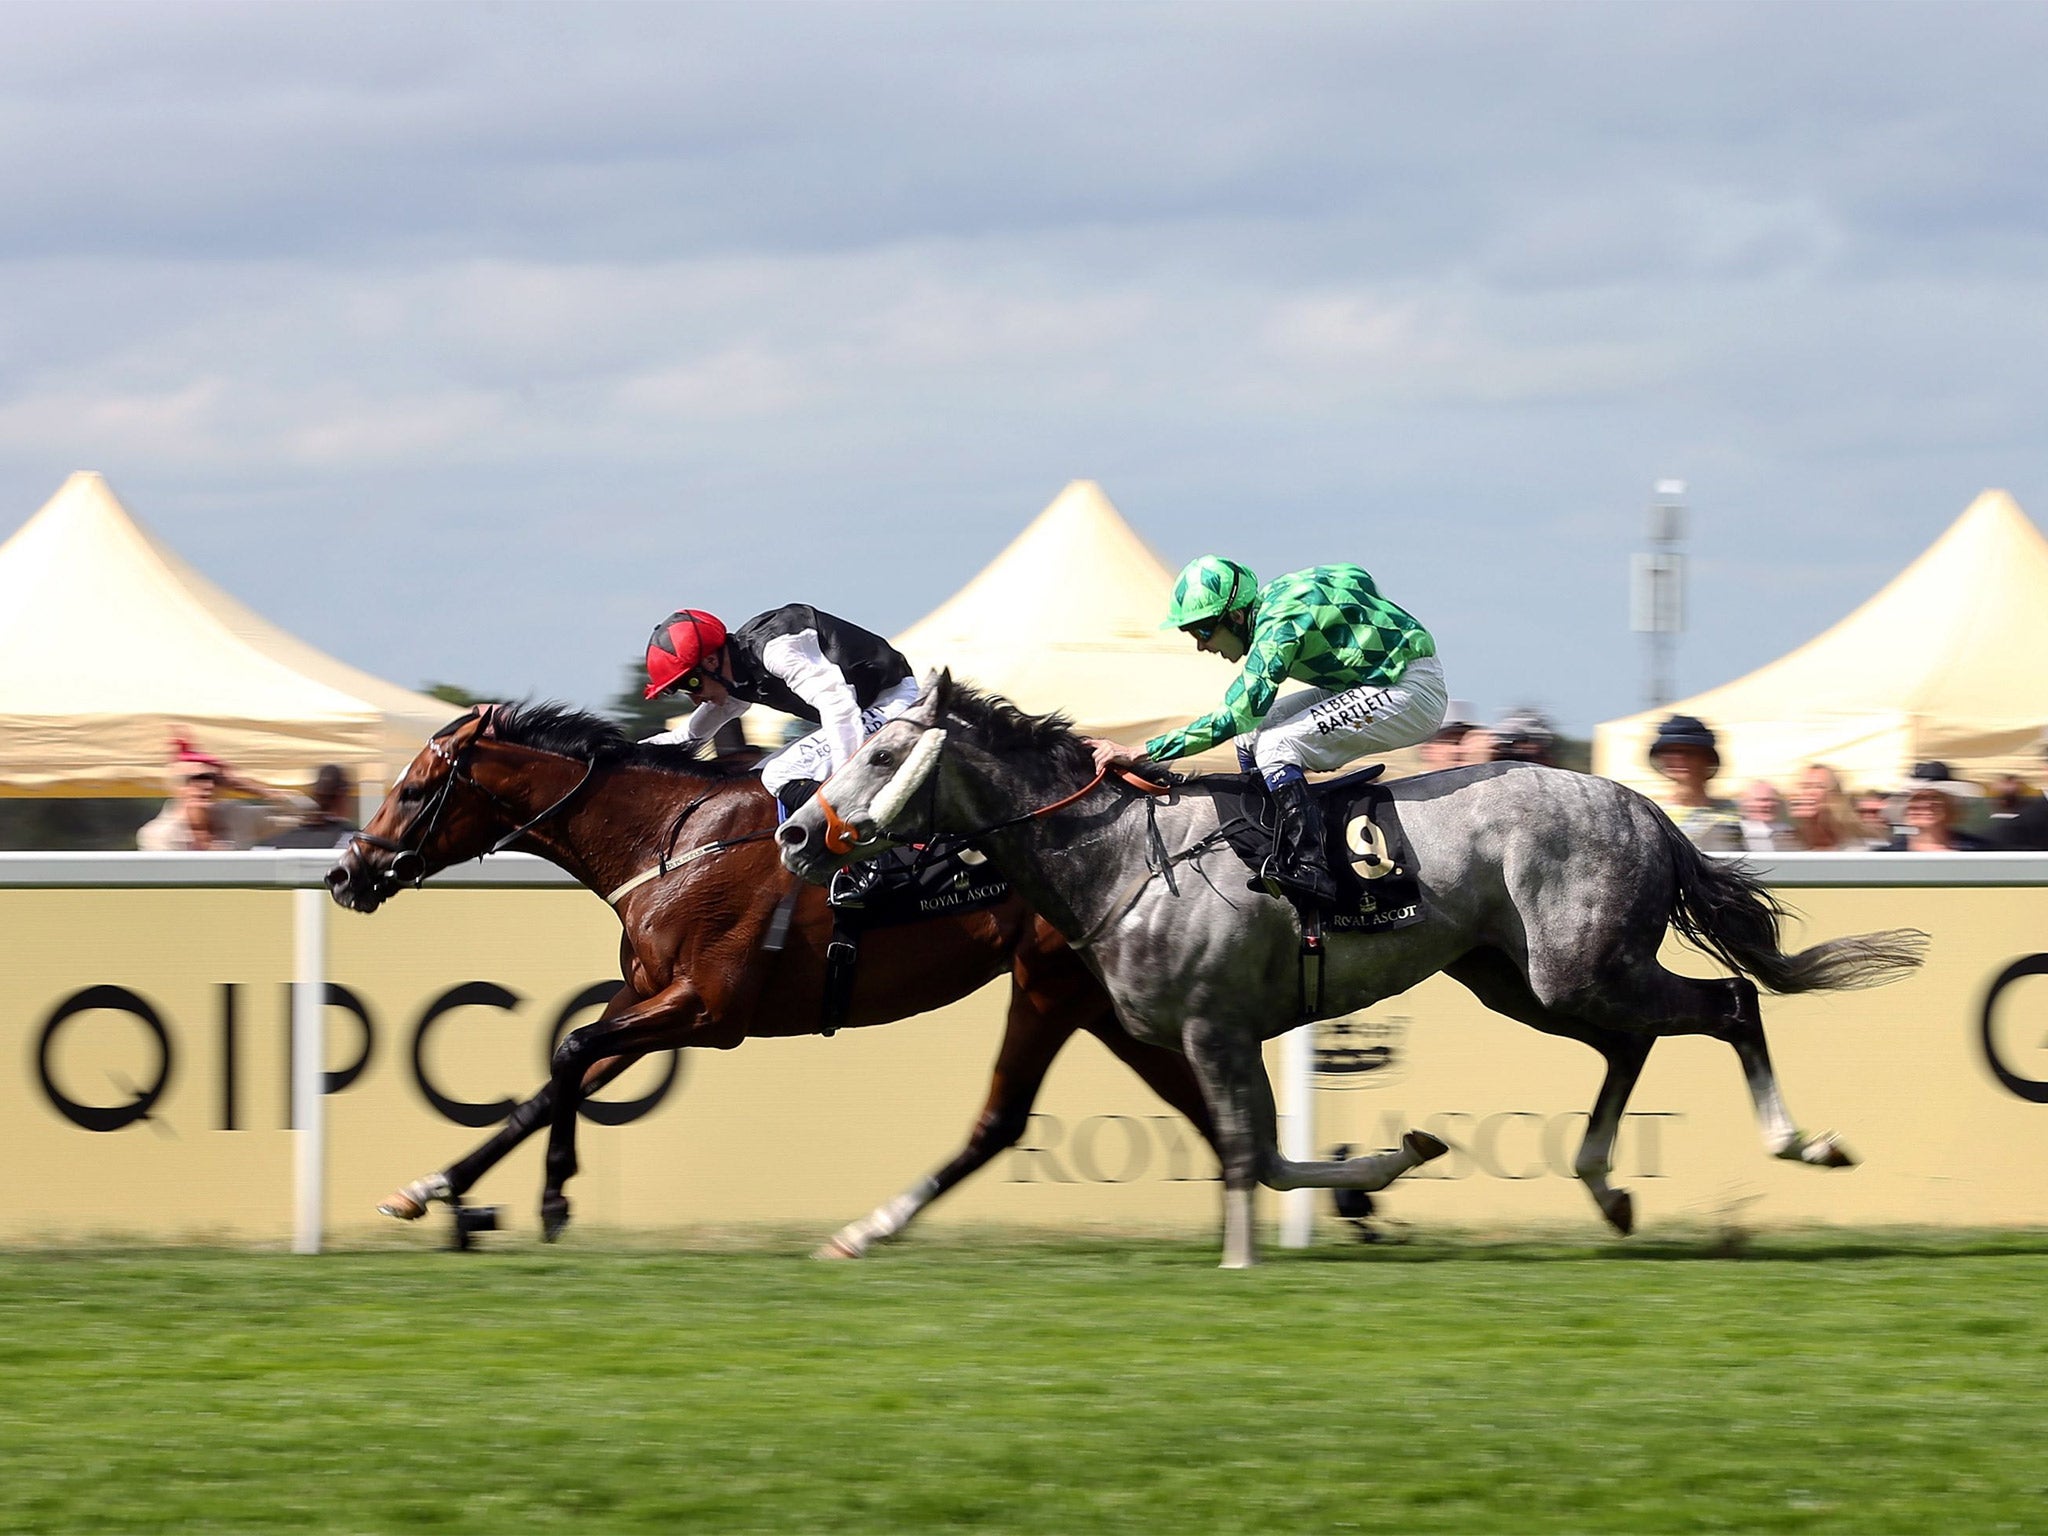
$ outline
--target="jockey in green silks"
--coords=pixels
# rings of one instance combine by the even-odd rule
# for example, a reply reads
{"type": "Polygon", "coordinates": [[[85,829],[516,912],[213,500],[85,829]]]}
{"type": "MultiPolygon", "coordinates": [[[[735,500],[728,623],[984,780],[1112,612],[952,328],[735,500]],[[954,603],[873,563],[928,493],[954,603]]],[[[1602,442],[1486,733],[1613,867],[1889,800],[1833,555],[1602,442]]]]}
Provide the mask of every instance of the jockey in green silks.
{"type": "Polygon", "coordinates": [[[1236,739],[1242,767],[1260,772],[1275,800],[1278,816],[1276,847],[1260,877],[1318,905],[1336,900],[1321,815],[1304,777],[1306,770],[1334,770],[1368,753],[1383,752],[1425,740],[1440,728],[1449,702],[1434,640],[1416,619],[1380,594],[1370,573],[1352,564],[1321,565],[1284,576],[1262,587],[1248,567],[1214,555],[1197,558],[1179,573],[1166,626],[1187,632],[1199,650],[1244,663],[1219,708],[1146,743],[1142,754],[1114,742],[1095,741],[1097,763],[1166,762],[1236,739]],[[1311,685],[1280,700],[1279,685],[1289,678],[1311,685]]]}

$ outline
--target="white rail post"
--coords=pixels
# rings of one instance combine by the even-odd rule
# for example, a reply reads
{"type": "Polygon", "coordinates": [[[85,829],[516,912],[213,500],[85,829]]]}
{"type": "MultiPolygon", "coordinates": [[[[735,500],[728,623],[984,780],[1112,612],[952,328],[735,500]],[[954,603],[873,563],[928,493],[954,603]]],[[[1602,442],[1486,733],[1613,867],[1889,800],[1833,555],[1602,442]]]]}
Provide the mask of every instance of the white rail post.
{"type": "MultiPolygon", "coordinates": [[[[1314,1054],[1314,1024],[1308,1022],[1282,1036],[1280,1065],[1282,1082],[1280,1133],[1282,1155],[1291,1161],[1305,1161],[1314,1158],[1313,1070],[1314,1054]]],[[[1315,1190],[1298,1188],[1281,1194],[1280,1245],[1287,1248],[1306,1248],[1312,1244],[1315,1190]]]]}
{"type": "Polygon", "coordinates": [[[295,1208],[293,1252],[314,1255],[321,1251],[324,1221],[324,1025],[326,974],[326,912],[329,901],[327,890],[317,886],[294,889],[294,963],[292,999],[292,1098],[295,1135],[295,1208]]]}

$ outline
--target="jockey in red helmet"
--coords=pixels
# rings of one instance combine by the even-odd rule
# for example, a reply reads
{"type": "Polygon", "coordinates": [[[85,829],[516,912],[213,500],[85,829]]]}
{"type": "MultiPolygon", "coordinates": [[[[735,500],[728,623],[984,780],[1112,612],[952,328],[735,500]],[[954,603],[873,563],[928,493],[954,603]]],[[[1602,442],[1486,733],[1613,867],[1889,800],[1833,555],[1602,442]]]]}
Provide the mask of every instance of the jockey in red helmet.
{"type": "Polygon", "coordinates": [[[647,699],[678,692],[697,704],[680,730],[649,738],[658,742],[702,743],[757,702],[820,725],[761,764],[762,782],[789,811],[802,803],[822,780],[857,751],[864,737],[916,699],[918,690],[907,661],[886,639],[808,605],[793,604],[758,615],[729,632],[719,619],[703,610],[681,609],[657,625],[647,645],[647,699]]]}

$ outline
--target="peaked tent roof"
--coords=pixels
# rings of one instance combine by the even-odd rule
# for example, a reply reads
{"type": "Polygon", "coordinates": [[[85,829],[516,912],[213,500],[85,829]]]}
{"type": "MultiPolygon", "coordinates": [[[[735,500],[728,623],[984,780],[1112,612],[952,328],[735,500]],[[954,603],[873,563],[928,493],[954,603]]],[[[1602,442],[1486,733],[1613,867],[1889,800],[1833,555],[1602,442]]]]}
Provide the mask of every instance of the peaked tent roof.
{"type": "Polygon", "coordinates": [[[1601,724],[1595,734],[1594,770],[1646,790],[1660,783],[1643,758],[1658,721],[1675,712],[1698,716],[1721,735],[1722,780],[1785,779],[1810,762],[1827,762],[1856,784],[1888,786],[1903,779],[1913,762],[1934,757],[1969,775],[2040,769],[2036,747],[2048,715],[2048,542],[2004,490],[1987,490],[1916,560],[1860,608],[1806,645],[1740,679],[1673,705],[1601,724]]]}
{"type": "Polygon", "coordinates": [[[1173,576],[1091,480],[1071,481],[1042,513],[957,594],[894,639],[919,671],[942,666],[1035,712],[1063,710],[1085,731],[1134,744],[1219,705],[1232,671],[1215,657],[1197,653],[1184,635],[1158,628],[1169,608],[1173,576]]]}
{"type": "Polygon", "coordinates": [[[159,793],[168,738],[182,734],[252,778],[279,785],[303,785],[322,762],[349,763],[365,777],[392,777],[451,712],[441,701],[394,686],[325,655],[270,624],[206,580],[136,522],[97,473],[78,472],[0,550],[0,784],[21,792],[159,793]]]}

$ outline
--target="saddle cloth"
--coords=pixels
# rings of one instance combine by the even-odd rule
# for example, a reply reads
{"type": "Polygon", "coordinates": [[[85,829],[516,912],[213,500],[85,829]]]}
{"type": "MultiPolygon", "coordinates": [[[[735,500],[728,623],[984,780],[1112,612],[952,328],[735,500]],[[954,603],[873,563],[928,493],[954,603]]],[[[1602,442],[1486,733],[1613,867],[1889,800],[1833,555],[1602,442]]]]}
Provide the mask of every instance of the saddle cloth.
{"type": "MultiPolygon", "coordinates": [[[[1324,817],[1329,867],[1339,890],[1336,908],[1323,916],[1325,931],[1374,933],[1397,930],[1421,921],[1425,913],[1413,856],[1388,787],[1374,782],[1384,765],[1374,766],[1311,786],[1324,817]]],[[[1258,774],[1205,776],[1197,782],[1214,795],[1226,840],[1255,876],[1274,847],[1272,798],[1258,774]]]]}
{"type": "Polygon", "coordinates": [[[869,884],[835,878],[829,894],[836,921],[846,926],[868,931],[978,910],[1001,903],[1010,893],[1010,887],[978,853],[960,848],[926,853],[906,846],[888,849],[868,866],[876,872],[869,884]]]}

